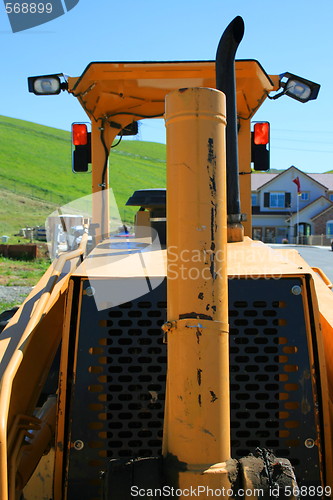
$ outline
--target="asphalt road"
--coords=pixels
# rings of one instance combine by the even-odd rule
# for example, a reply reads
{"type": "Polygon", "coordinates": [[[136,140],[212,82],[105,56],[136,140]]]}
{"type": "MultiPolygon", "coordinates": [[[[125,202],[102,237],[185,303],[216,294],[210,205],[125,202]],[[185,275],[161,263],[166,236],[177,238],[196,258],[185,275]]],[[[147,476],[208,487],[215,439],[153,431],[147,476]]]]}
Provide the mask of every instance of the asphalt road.
{"type": "Polygon", "coordinates": [[[321,268],[331,281],[333,284],[333,253],[330,247],[314,247],[310,246],[276,245],[269,245],[273,248],[292,248],[296,249],[308,264],[313,267],[317,267],[321,268]]]}

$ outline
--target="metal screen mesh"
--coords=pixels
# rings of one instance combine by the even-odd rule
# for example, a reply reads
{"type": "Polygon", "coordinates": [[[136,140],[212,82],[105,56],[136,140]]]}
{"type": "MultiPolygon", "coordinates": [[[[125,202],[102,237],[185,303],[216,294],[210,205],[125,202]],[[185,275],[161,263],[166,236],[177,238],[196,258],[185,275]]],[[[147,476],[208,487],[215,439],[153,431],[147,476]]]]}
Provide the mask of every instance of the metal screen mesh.
{"type": "MultiPolygon", "coordinates": [[[[166,372],[166,346],[163,342],[161,327],[166,320],[166,282],[142,298],[100,312],[96,311],[93,298],[83,294],[75,390],[73,394],[71,437],[73,444],[77,440],[85,441],[83,450],[71,449],[69,465],[70,500],[75,498],[96,499],[96,486],[100,484],[99,475],[109,460],[121,458],[155,456],[161,453],[166,372]],[[88,485],[83,497],[82,484],[88,485]]],[[[289,458],[295,467],[300,484],[319,484],[318,446],[307,447],[305,443],[317,443],[316,424],[314,413],[314,396],[310,373],[302,295],[295,295],[291,292],[292,286],[300,286],[300,280],[291,278],[278,280],[231,280],[229,284],[231,407],[232,458],[239,458],[253,452],[256,447],[273,449],[276,456],[289,458]]]]}

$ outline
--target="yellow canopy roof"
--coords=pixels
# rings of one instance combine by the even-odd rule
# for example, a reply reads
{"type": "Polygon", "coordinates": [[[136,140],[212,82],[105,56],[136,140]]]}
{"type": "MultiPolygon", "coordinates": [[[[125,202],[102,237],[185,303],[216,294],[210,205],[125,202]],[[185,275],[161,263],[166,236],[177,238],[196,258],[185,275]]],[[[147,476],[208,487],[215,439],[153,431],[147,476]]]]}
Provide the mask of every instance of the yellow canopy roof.
{"type": "MultiPolygon", "coordinates": [[[[94,62],[89,64],[81,76],[77,78],[69,78],[69,92],[76,96],[91,119],[96,121],[104,117],[110,118],[122,115],[129,115],[128,123],[134,120],[143,118],[163,116],[165,95],[175,89],[191,87],[204,87],[215,88],[215,61],[200,61],[198,62],[94,62]]],[[[239,118],[250,119],[266,97],[268,92],[278,89],[278,78],[267,74],[257,60],[237,60],[236,65],[237,106],[239,118]]]]}

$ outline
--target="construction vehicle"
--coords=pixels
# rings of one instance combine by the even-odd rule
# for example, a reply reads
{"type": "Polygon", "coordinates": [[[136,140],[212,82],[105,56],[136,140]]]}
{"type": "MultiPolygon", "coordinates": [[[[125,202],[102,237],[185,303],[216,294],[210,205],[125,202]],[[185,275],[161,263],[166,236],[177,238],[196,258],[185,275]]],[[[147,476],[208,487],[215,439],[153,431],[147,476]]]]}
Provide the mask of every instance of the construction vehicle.
{"type": "Polygon", "coordinates": [[[237,16],[226,29],[218,47],[216,61],[182,62],[91,62],[79,78],[50,75],[29,78],[29,89],[36,94],[59,94],[63,89],[78,99],[91,121],[91,136],[83,126],[75,129],[74,171],[85,171],[91,160],[93,202],[91,218],[77,248],[60,254],[0,335],[1,383],[0,500],[71,500],[124,499],[136,497],[188,496],[242,498],[331,498],[332,479],[333,301],[330,282],[320,269],[313,269],[294,251],[276,251],[251,239],[251,159],[258,158],[260,168],[267,168],[267,140],[252,141],[251,120],[265,99],[288,95],[304,102],[317,96],[320,86],[291,74],[268,75],[256,60],[235,60],[235,54],[244,32],[243,20],[237,16]],[[108,159],[115,136],[135,132],[138,119],[165,117],[167,136],[167,190],[137,190],[127,203],[139,206],[135,221],[135,235],[117,238],[110,234],[108,159]],[[94,248],[85,251],[89,234],[94,248]]]}

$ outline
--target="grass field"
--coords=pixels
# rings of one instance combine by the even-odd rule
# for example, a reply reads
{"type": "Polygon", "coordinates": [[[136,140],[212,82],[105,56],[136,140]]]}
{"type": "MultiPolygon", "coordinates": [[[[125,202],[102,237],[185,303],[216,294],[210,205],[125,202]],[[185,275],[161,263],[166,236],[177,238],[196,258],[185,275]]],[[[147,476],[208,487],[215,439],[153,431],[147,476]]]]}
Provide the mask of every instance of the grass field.
{"type": "MultiPolygon", "coordinates": [[[[12,235],[17,233],[21,227],[43,225],[47,216],[54,211],[56,205],[34,198],[15,193],[11,191],[2,188],[0,191],[0,197],[1,201],[0,206],[0,235],[12,235]]],[[[17,243],[16,239],[11,238],[10,243],[17,243]]]]}
{"type": "MultiPolygon", "coordinates": [[[[73,174],[71,168],[71,154],[70,133],[60,130],[24,121],[6,117],[0,115],[0,134],[1,138],[0,155],[0,194],[2,202],[0,206],[0,236],[16,234],[22,226],[44,225],[46,217],[58,207],[90,193],[91,189],[91,174],[73,174]]],[[[135,189],[165,187],[165,146],[161,144],[141,142],[134,140],[123,140],[116,148],[112,149],[110,157],[110,185],[113,189],[121,217],[127,222],[132,222],[135,210],[129,207],[125,208],[125,203],[135,189]]]]}
{"type": "MultiPolygon", "coordinates": [[[[71,152],[70,133],[68,132],[0,115],[0,200],[0,239],[2,235],[10,236],[8,243],[26,243],[25,239],[15,236],[21,228],[44,224],[47,217],[58,208],[91,192],[91,174],[73,174],[71,168],[71,152]]],[[[109,161],[110,169],[110,186],[113,190],[117,202],[120,215],[124,222],[132,223],[136,208],[125,206],[126,201],[136,189],[165,187],[165,146],[161,144],[142,142],[134,140],[123,140],[117,147],[112,149],[109,161]]],[[[0,257],[0,286],[34,286],[49,266],[48,259],[33,262],[17,261],[0,257]]],[[[0,311],[11,307],[17,303],[2,299],[0,303],[0,311]]]]}
{"type": "MultiPolygon", "coordinates": [[[[14,286],[23,287],[34,287],[36,284],[48,268],[50,264],[49,259],[41,259],[33,261],[21,261],[0,257],[0,286],[9,288],[14,286]]],[[[26,293],[16,292],[17,298],[13,299],[11,291],[7,298],[7,293],[2,292],[0,300],[0,312],[11,308],[16,305],[20,304],[24,300],[26,293]]]]}
{"type": "Polygon", "coordinates": [[[33,261],[21,261],[9,259],[10,258],[0,257],[0,285],[5,286],[35,286],[38,281],[48,268],[50,265],[50,261],[46,259],[42,259],[33,261]]]}

